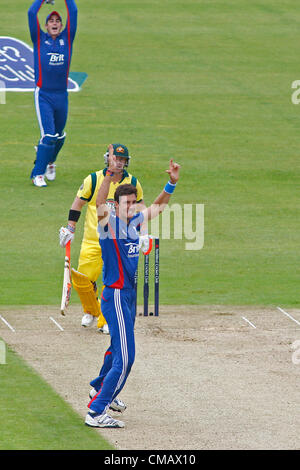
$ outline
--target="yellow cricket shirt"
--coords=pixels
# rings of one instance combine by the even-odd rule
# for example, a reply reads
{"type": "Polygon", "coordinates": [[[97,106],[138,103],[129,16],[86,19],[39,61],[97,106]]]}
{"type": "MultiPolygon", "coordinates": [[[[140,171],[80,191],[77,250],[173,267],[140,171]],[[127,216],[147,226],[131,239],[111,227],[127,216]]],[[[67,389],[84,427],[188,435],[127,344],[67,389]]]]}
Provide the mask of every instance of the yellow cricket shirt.
{"type": "MultiPolygon", "coordinates": [[[[98,220],[96,206],[96,202],[98,191],[106,174],[106,167],[104,170],[100,170],[87,176],[83,182],[77,193],[77,197],[88,202],[85,220],[84,229],[83,242],[86,242],[99,245],[99,235],[97,230],[98,220]]],[[[139,181],[125,170],[124,171],[122,180],[117,183],[111,182],[107,199],[107,203],[113,203],[114,199],[114,194],[118,186],[124,184],[131,184],[135,186],[137,190],[137,202],[141,202],[143,198],[143,191],[139,181]]]]}

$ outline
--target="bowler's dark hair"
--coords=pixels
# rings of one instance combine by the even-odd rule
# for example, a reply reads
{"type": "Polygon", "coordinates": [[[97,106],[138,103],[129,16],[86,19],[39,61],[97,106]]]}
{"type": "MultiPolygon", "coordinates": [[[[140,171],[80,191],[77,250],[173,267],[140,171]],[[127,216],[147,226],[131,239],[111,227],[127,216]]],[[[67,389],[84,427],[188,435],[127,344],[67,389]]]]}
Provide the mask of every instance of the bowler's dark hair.
{"type": "Polygon", "coordinates": [[[119,203],[119,200],[121,196],[135,194],[136,198],[137,196],[137,191],[136,187],[131,184],[125,184],[118,186],[118,187],[115,192],[114,196],[114,200],[119,203]]]}

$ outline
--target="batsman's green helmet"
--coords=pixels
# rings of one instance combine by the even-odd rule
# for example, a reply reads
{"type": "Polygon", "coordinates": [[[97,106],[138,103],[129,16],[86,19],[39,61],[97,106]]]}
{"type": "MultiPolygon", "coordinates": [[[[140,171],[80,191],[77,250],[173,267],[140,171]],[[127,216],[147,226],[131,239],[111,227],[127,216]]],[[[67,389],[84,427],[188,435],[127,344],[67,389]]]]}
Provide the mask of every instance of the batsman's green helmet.
{"type": "MultiPolygon", "coordinates": [[[[115,156],[123,157],[127,159],[126,165],[124,166],[128,166],[129,164],[130,157],[128,149],[125,145],[118,143],[114,143],[116,144],[111,144],[113,145],[114,153],[115,156]]],[[[107,148],[107,152],[104,155],[104,160],[106,165],[108,165],[108,161],[109,151],[107,148]]]]}

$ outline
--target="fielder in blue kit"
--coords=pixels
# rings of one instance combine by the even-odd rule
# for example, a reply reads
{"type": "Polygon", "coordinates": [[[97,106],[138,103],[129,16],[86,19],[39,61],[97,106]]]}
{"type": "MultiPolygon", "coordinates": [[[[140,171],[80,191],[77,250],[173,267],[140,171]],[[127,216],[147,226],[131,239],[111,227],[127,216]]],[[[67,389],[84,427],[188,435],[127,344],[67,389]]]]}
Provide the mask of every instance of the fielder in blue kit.
{"type": "MultiPolygon", "coordinates": [[[[111,212],[107,225],[103,227],[99,226],[100,239],[103,261],[103,282],[105,286],[101,296],[101,307],[103,315],[111,328],[110,333],[112,340],[111,345],[105,353],[104,362],[98,377],[90,383],[94,389],[102,392],[93,397],[91,408],[101,414],[106,406],[112,402],[112,409],[116,411],[123,411],[118,409],[123,404],[118,400],[114,401],[122,389],[130,372],[135,356],[134,331],[135,315],[135,292],[133,283],[139,257],[139,247],[138,226],[144,221],[141,212],[132,218],[129,225],[111,212]],[[104,377],[107,378],[104,384],[104,377]]],[[[126,187],[120,189],[116,195],[117,199],[128,191],[136,198],[136,194],[132,190],[131,185],[122,185],[126,187]]]]}
{"type": "Polygon", "coordinates": [[[53,11],[47,16],[45,25],[47,32],[42,31],[38,18],[38,14],[45,0],[35,0],[29,9],[28,13],[29,27],[34,49],[35,89],[35,105],[41,136],[36,149],[36,160],[30,176],[35,186],[42,187],[47,186],[44,177],[51,181],[55,179],[56,173],[55,164],[58,154],[64,143],[66,135],[64,131],[68,114],[68,94],[67,89],[70,65],[72,54],[72,49],[77,27],[77,7],[74,0],[65,0],[67,11],[67,18],[66,27],[62,31],[62,18],[58,12],[53,11]]]}
{"type": "Polygon", "coordinates": [[[102,249],[103,267],[103,282],[105,286],[101,297],[101,309],[108,324],[111,337],[111,344],[104,356],[104,360],[99,376],[90,382],[93,388],[90,394],[91,400],[88,406],[90,410],[86,415],[85,424],[94,427],[102,427],[119,428],[124,427],[124,423],[111,417],[108,413],[109,408],[115,411],[125,411],[126,405],[117,398],[125,384],[135,359],[135,340],[134,336],[135,314],[135,296],[134,279],[139,257],[139,225],[159,215],[167,205],[179,178],[179,165],[171,160],[167,172],[170,176],[170,180],[151,206],[139,213],[135,214],[137,194],[136,188],[129,184],[120,185],[115,192],[115,210],[111,209],[106,203],[111,177],[116,169],[116,158],[113,154],[113,147],[109,146],[109,166],[99,190],[96,203],[99,223],[98,229],[100,236],[99,241],[102,249]]]}

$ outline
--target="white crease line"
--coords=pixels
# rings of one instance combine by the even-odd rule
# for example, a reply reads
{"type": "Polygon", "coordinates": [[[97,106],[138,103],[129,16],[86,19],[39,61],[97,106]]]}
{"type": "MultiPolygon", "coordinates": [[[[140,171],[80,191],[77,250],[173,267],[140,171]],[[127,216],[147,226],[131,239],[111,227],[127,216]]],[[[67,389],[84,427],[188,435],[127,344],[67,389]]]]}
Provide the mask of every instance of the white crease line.
{"type": "Polygon", "coordinates": [[[15,332],[15,329],[3,318],[0,314],[0,318],[6,325],[11,331],[15,332]]]}
{"type": "Polygon", "coordinates": [[[53,319],[50,315],[49,319],[52,321],[53,321],[54,324],[62,331],[64,331],[64,329],[57,323],[55,319],[53,319]]]}
{"type": "Polygon", "coordinates": [[[277,309],[287,316],[296,323],[300,326],[300,322],[295,319],[288,313],[281,308],[280,307],[276,307],[277,309]]]}
{"type": "Polygon", "coordinates": [[[245,317],[242,317],[243,321],[244,320],[249,324],[255,329],[256,329],[256,326],[252,323],[245,317]]]}

